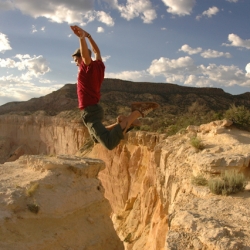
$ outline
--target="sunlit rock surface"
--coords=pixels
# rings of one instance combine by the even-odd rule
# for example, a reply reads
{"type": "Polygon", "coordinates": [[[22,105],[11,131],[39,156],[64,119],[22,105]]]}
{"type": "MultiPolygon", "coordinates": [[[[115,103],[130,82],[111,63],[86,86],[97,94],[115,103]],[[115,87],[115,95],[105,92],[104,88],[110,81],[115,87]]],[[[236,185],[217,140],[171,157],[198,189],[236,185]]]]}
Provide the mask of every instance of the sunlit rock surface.
{"type": "Polygon", "coordinates": [[[55,157],[41,156],[21,156],[18,161],[5,163],[0,165],[0,249],[9,250],[49,250],[72,249],[111,250],[124,249],[123,245],[116,233],[110,218],[111,208],[108,201],[104,198],[103,194],[104,190],[100,182],[97,178],[99,171],[104,169],[105,165],[102,161],[98,160],[64,155],[55,157]]]}

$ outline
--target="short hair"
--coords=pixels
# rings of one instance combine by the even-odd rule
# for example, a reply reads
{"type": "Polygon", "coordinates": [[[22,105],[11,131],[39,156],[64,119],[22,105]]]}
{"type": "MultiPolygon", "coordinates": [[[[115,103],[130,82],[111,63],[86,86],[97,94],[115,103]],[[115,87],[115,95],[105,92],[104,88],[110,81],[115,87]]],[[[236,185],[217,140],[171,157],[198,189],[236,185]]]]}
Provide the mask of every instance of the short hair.
{"type": "MultiPolygon", "coordinates": [[[[72,57],[77,56],[77,57],[81,57],[81,53],[80,48],[79,48],[75,50],[74,54],[72,54],[72,57]]],[[[88,49],[90,57],[91,57],[92,53],[93,52],[89,49],[88,49]]]]}

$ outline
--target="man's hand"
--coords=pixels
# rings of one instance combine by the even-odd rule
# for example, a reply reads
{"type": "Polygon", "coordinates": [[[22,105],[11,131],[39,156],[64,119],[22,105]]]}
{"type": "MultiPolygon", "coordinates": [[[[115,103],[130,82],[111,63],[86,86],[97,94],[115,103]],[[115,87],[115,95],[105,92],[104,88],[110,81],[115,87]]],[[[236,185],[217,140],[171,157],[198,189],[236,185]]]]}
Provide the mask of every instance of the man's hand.
{"type": "Polygon", "coordinates": [[[79,27],[75,25],[76,26],[70,26],[70,27],[76,36],[80,37],[79,38],[84,36],[85,38],[88,34],[88,33],[79,27]]]}

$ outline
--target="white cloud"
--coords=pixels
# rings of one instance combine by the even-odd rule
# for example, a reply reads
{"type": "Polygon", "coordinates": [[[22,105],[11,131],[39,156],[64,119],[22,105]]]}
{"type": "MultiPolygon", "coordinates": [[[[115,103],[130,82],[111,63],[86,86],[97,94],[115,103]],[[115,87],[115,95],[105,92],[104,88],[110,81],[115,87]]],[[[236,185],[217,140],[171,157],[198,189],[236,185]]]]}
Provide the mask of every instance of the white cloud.
{"type": "MultiPolygon", "coordinates": [[[[58,0],[51,1],[49,0],[45,0],[41,2],[40,0],[14,0],[13,3],[16,9],[18,9],[24,14],[29,15],[35,18],[42,17],[48,18],[50,21],[60,23],[66,22],[70,24],[74,23],[78,23],[82,25],[85,25],[90,22],[97,20],[109,26],[113,26],[114,22],[111,16],[103,11],[93,11],[94,4],[92,0],[76,0],[69,2],[70,1],[58,0]]],[[[33,32],[37,31],[33,26],[33,32]]],[[[44,27],[40,30],[44,31],[44,27]]]]}
{"type": "Polygon", "coordinates": [[[0,67],[3,68],[15,68],[16,66],[16,62],[13,60],[9,58],[5,59],[1,59],[0,57],[0,67]]]}
{"type": "Polygon", "coordinates": [[[176,73],[177,75],[180,74],[187,72],[191,72],[195,69],[193,60],[191,57],[185,56],[187,57],[181,57],[177,59],[173,59],[165,58],[161,57],[161,58],[157,60],[158,59],[153,60],[150,67],[149,66],[148,72],[152,75],[158,75],[162,74],[166,77],[168,78],[168,76],[176,73]]]}
{"type": "Polygon", "coordinates": [[[180,0],[162,0],[164,4],[168,7],[166,11],[172,14],[181,16],[190,15],[194,6],[196,2],[196,0],[184,0],[186,1],[180,0]]]}
{"type": "Polygon", "coordinates": [[[231,86],[235,85],[242,86],[250,86],[249,71],[250,73],[250,63],[246,67],[246,73],[245,73],[235,65],[228,66],[224,65],[209,64],[208,66],[200,65],[195,65],[194,61],[190,57],[181,57],[177,59],[162,58],[153,60],[150,66],[147,71],[153,76],[165,76],[166,82],[170,82],[176,84],[182,84],[191,85],[197,87],[201,87],[212,86],[216,87],[221,86],[231,86]]]}
{"type": "Polygon", "coordinates": [[[201,53],[199,54],[204,58],[216,58],[223,57],[230,58],[231,56],[231,54],[227,52],[221,52],[214,50],[208,49],[203,51],[201,47],[193,48],[192,49],[189,45],[185,44],[186,45],[183,45],[179,51],[182,51],[190,55],[201,53]]]}
{"type": "Polygon", "coordinates": [[[152,23],[152,22],[157,16],[156,12],[153,8],[151,2],[148,0],[136,0],[138,1],[131,0],[127,0],[127,4],[125,5],[118,5],[118,3],[116,2],[112,5],[116,5],[116,7],[120,12],[122,17],[126,19],[126,20],[130,20],[134,18],[139,17],[143,20],[144,23],[152,23]]]}
{"type": "Polygon", "coordinates": [[[2,53],[6,51],[6,50],[10,50],[12,49],[9,42],[8,37],[4,34],[0,32],[0,52],[2,52],[2,53]]]}
{"type": "Polygon", "coordinates": [[[110,73],[106,72],[105,74],[105,78],[110,78],[121,79],[131,81],[150,81],[150,79],[153,79],[153,76],[149,75],[146,71],[121,71],[123,72],[115,73],[110,73]]]}
{"type": "Polygon", "coordinates": [[[201,56],[204,58],[216,58],[223,57],[230,58],[231,56],[231,54],[227,52],[226,53],[217,51],[215,50],[208,49],[201,53],[201,56]]]}
{"type": "Polygon", "coordinates": [[[36,33],[37,31],[37,30],[35,26],[36,25],[32,25],[32,33],[36,33]]]}
{"type": "Polygon", "coordinates": [[[99,21],[109,26],[113,26],[114,24],[114,22],[111,16],[106,13],[102,11],[97,11],[95,12],[98,20],[99,21]]]}
{"type": "Polygon", "coordinates": [[[246,72],[246,75],[249,79],[250,77],[250,63],[248,63],[245,68],[246,72]]]}
{"type": "Polygon", "coordinates": [[[97,20],[108,25],[109,26],[113,26],[114,24],[112,17],[103,11],[94,11],[93,9],[94,5],[94,1],[90,0],[76,0],[72,1],[56,0],[52,1],[48,0],[39,1],[41,0],[13,0],[13,3],[16,9],[18,9],[24,14],[29,15],[35,18],[42,17],[48,18],[50,21],[60,23],[66,22],[70,24],[75,23],[79,23],[83,25],[92,21],[97,20]]]}
{"type": "Polygon", "coordinates": [[[221,45],[226,46],[242,47],[244,48],[249,49],[250,49],[250,39],[246,40],[244,40],[237,35],[232,33],[233,34],[229,34],[228,37],[229,42],[231,42],[231,44],[228,44],[224,43],[221,45]]]}
{"type": "Polygon", "coordinates": [[[232,3],[237,3],[239,1],[237,0],[225,0],[232,3]]]}
{"type": "Polygon", "coordinates": [[[43,56],[34,56],[33,58],[29,55],[21,55],[19,54],[14,57],[20,60],[19,61],[15,61],[15,60],[9,58],[5,59],[0,59],[0,67],[7,68],[16,68],[21,71],[25,70],[28,72],[25,72],[22,76],[23,79],[32,79],[30,78],[35,77],[37,78],[42,75],[43,75],[51,70],[50,69],[46,60],[43,56]]]}
{"type": "Polygon", "coordinates": [[[30,82],[24,81],[18,77],[11,75],[10,76],[4,77],[0,77],[0,105],[2,105],[6,103],[6,102],[17,101],[26,101],[32,98],[37,97],[43,96],[51,93],[52,92],[57,90],[63,86],[64,85],[55,85],[43,87],[39,86],[41,87],[36,86],[30,82]]]}
{"type": "Polygon", "coordinates": [[[102,27],[98,27],[97,29],[97,33],[103,33],[104,32],[104,28],[102,27]]]}
{"type": "Polygon", "coordinates": [[[192,48],[188,45],[186,44],[182,46],[180,50],[179,48],[179,51],[182,51],[190,55],[196,54],[202,52],[202,48],[200,47],[196,48],[192,48]]]}
{"type": "Polygon", "coordinates": [[[72,1],[54,0],[55,1],[45,0],[42,1],[38,0],[14,0],[13,2],[16,9],[18,9],[24,14],[29,15],[35,18],[40,17],[46,17],[52,21],[60,23],[65,22],[71,23],[75,22],[79,23],[82,19],[82,13],[85,13],[93,8],[93,0],[76,0],[72,1]]]}
{"type": "Polygon", "coordinates": [[[216,15],[219,11],[220,10],[216,7],[215,6],[211,7],[207,10],[202,13],[202,14],[197,16],[196,19],[198,20],[204,16],[206,16],[210,18],[214,15],[216,15]]]}
{"type": "Polygon", "coordinates": [[[102,11],[88,11],[82,18],[82,20],[81,25],[83,26],[95,20],[99,20],[98,21],[103,23],[107,25],[108,26],[114,26],[114,22],[111,16],[106,13],[102,11]]]}
{"type": "Polygon", "coordinates": [[[112,56],[107,55],[109,56],[102,56],[102,61],[105,62],[112,56]]]}

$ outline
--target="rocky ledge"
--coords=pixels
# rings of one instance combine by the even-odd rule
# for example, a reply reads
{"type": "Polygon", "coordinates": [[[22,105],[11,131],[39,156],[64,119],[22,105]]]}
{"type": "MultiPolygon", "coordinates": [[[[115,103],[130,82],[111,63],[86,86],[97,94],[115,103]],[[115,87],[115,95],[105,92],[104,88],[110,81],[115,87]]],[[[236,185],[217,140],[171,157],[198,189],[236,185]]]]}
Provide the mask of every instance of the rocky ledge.
{"type": "Polygon", "coordinates": [[[105,165],[103,161],[99,160],[64,155],[53,157],[28,155],[20,157],[16,162],[9,162],[0,165],[0,249],[11,250],[41,250],[62,249],[115,250],[124,249],[123,245],[116,233],[110,218],[111,208],[107,199],[104,198],[104,191],[100,182],[97,178],[99,171],[104,169],[105,165]]]}

